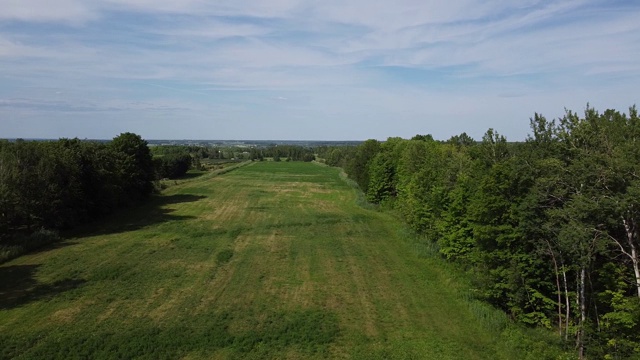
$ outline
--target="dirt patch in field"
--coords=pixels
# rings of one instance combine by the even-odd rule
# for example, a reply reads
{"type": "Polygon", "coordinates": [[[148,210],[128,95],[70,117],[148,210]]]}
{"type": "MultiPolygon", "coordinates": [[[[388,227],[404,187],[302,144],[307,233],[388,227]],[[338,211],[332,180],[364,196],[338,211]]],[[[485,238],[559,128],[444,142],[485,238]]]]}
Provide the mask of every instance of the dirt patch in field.
{"type": "Polygon", "coordinates": [[[315,194],[327,194],[332,193],[335,191],[322,186],[323,185],[314,184],[314,186],[310,186],[308,189],[309,192],[315,194]]]}
{"type": "Polygon", "coordinates": [[[77,315],[81,313],[87,307],[94,303],[92,300],[88,302],[84,302],[71,307],[66,308],[58,310],[52,314],[49,319],[53,322],[62,324],[66,324],[71,323],[76,319],[77,315]]]}
{"type": "Polygon", "coordinates": [[[353,279],[355,282],[358,299],[361,311],[365,320],[362,324],[365,333],[369,336],[376,336],[378,332],[375,323],[375,309],[370,299],[370,295],[364,285],[364,272],[356,267],[353,267],[353,279]]]}
{"type": "Polygon", "coordinates": [[[194,310],[195,313],[205,313],[210,311],[212,307],[220,308],[220,300],[226,293],[231,280],[235,274],[236,268],[235,264],[237,261],[233,259],[229,262],[216,268],[215,273],[212,271],[209,278],[199,285],[200,287],[199,291],[202,295],[199,303],[194,310]]]}
{"type": "Polygon", "coordinates": [[[289,287],[285,293],[285,302],[294,308],[299,306],[305,308],[306,308],[313,304],[315,297],[316,284],[311,278],[311,273],[309,261],[301,261],[296,267],[296,273],[298,276],[298,281],[301,283],[289,287]]]}
{"type": "Polygon", "coordinates": [[[233,240],[233,249],[234,253],[238,253],[243,251],[255,240],[255,236],[253,236],[249,234],[240,234],[234,239],[233,240]]]}
{"type": "Polygon", "coordinates": [[[197,294],[197,292],[194,285],[186,287],[183,287],[167,294],[161,304],[154,308],[149,308],[147,314],[141,313],[134,314],[138,316],[143,316],[147,315],[154,320],[159,322],[161,321],[169,316],[174,316],[183,312],[183,310],[188,310],[181,305],[189,298],[197,294]]]}
{"type": "MultiPolygon", "coordinates": [[[[367,277],[376,277],[371,273],[372,269],[363,269],[353,256],[346,254],[338,256],[334,253],[324,252],[318,255],[322,260],[322,270],[327,281],[323,284],[321,295],[323,302],[322,306],[340,315],[341,327],[354,329],[370,337],[378,336],[376,308],[373,301],[373,295],[371,289],[367,282],[367,277]]],[[[345,237],[341,246],[347,246],[353,240],[345,237]]]]}
{"type": "Polygon", "coordinates": [[[214,221],[217,223],[224,223],[235,222],[239,218],[244,215],[251,203],[243,196],[239,196],[232,199],[228,199],[221,202],[211,202],[211,205],[207,208],[211,209],[210,211],[201,215],[201,219],[214,221]]]}
{"type": "Polygon", "coordinates": [[[305,197],[310,196],[310,194],[324,194],[331,193],[335,190],[325,188],[323,185],[314,183],[304,182],[288,182],[287,183],[279,184],[268,188],[277,193],[301,193],[301,195],[305,197]]]}
{"type": "Polygon", "coordinates": [[[165,296],[167,292],[165,288],[157,288],[159,289],[155,289],[152,294],[148,297],[147,304],[147,308],[148,308],[159,298],[165,296]]]}
{"type": "Polygon", "coordinates": [[[312,204],[312,208],[324,211],[335,211],[339,209],[335,202],[334,201],[322,200],[314,199],[312,204]]]}
{"type": "Polygon", "coordinates": [[[119,304],[115,302],[111,302],[107,307],[105,311],[96,318],[100,322],[109,319],[118,307],[119,304]]]}
{"type": "Polygon", "coordinates": [[[263,241],[264,245],[267,251],[271,254],[275,255],[275,257],[279,259],[287,256],[288,243],[293,240],[291,236],[284,235],[283,231],[279,230],[275,230],[263,241]]]}

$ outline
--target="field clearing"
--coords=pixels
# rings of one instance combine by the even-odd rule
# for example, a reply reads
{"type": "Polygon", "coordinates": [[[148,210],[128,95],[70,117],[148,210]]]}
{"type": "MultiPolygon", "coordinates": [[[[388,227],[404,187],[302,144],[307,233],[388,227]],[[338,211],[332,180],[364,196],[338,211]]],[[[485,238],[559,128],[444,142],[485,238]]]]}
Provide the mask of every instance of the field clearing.
{"type": "Polygon", "coordinates": [[[220,359],[235,358],[480,359],[515,358],[500,338],[502,329],[492,329],[490,319],[482,320],[462,294],[465,290],[446,269],[440,260],[418,255],[402,224],[389,214],[359,207],[356,203],[357,192],[339,177],[338,170],[307,163],[268,162],[251,164],[219,176],[205,175],[172,186],[150,203],[103,221],[55,246],[0,265],[0,358],[115,358],[220,359]]]}

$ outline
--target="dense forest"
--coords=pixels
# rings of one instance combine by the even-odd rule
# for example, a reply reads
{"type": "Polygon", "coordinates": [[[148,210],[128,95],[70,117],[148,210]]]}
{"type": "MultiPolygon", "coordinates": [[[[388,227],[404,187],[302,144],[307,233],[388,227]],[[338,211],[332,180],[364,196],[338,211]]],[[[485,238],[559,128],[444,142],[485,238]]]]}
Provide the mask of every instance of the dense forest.
{"type": "Polygon", "coordinates": [[[0,261],[13,257],[25,251],[58,240],[56,230],[71,228],[147,198],[154,190],[153,180],[156,176],[151,154],[146,142],[139,135],[124,132],[108,143],[88,142],[75,139],[61,139],[57,141],[0,141],[0,251],[0,261]]]}
{"type": "Polygon", "coordinates": [[[434,141],[431,136],[417,136],[409,140],[390,138],[384,142],[369,140],[355,148],[323,148],[320,155],[330,165],[343,167],[350,177],[356,181],[370,202],[395,209],[414,230],[431,241],[442,256],[469,270],[475,279],[477,296],[504,310],[516,321],[527,325],[552,329],[578,352],[579,358],[640,358],[640,246],[638,228],[640,224],[640,119],[634,106],[627,115],[610,109],[600,114],[588,106],[583,117],[569,110],[562,119],[550,121],[537,114],[531,121],[531,133],[524,142],[512,143],[490,128],[479,142],[463,133],[446,141],[434,141]]]}

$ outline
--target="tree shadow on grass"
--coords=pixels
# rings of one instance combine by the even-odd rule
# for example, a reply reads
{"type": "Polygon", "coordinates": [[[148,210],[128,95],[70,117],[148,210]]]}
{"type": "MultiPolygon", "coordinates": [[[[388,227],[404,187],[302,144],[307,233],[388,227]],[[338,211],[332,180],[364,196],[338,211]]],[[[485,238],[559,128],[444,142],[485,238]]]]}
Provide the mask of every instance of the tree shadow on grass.
{"type": "Polygon", "coordinates": [[[78,244],[78,241],[71,240],[62,238],[64,239],[48,244],[42,246],[34,249],[27,252],[29,254],[36,254],[50,251],[59,249],[77,244],[78,244]]]}
{"type": "Polygon", "coordinates": [[[62,293],[76,288],[84,284],[87,280],[69,278],[57,281],[49,284],[39,283],[35,278],[37,268],[41,265],[13,265],[9,266],[0,267],[0,310],[6,310],[24,305],[31,302],[43,299],[50,299],[62,293]]]}
{"type": "MultiPolygon", "coordinates": [[[[88,236],[95,236],[127,232],[137,230],[152,225],[168,221],[182,221],[195,218],[194,216],[174,215],[175,210],[166,207],[172,205],[198,201],[207,197],[185,194],[165,196],[155,196],[142,204],[121,210],[110,216],[85,225],[63,234],[62,240],[32,250],[28,253],[41,253],[51,251],[76,244],[82,240],[78,239],[74,240],[69,238],[88,236]]],[[[34,265],[20,265],[0,266],[0,310],[14,308],[36,300],[52,298],[59,294],[76,288],[84,284],[87,280],[69,278],[50,283],[39,283],[35,277],[39,264],[34,265]]]]}
{"type": "Polygon", "coordinates": [[[176,211],[166,206],[184,203],[195,202],[206,198],[206,196],[183,194],[177,194],[175,195],[164,195],[154,196],[142,204],[128,208],[122,209],[111,215],[105,218],[74,230],[67,233],[67,237],[93,236],[114,234],[138,230],[152,225],[170,221],[182,221],[197,218],[194,216],[172,214],[176,211]]]}

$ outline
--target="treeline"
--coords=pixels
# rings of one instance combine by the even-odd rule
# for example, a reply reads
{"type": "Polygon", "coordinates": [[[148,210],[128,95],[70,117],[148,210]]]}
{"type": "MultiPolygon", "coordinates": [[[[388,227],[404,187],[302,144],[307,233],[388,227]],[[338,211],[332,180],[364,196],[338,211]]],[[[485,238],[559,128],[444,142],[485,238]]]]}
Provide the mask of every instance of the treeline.
{"type": "Polygon", "coordinates": [[[315,155],[313,150],[314,149],[295,145],[279,145],[275,146],[271,146],[266,148],[253,148],[249,149],[249,159],[254,160],[263,160],[266,158],[273,158],[274,161],[288,160],[293,161],[302,161],[309,162],[315,160],[315,155]]]}
{"type": "Polygon", "coordinates": [[[0,246],[6,250],[0,258],[8,258],[46,242],[55,240],[56,236],[51,230],[69,229],[79,224],[95,219],[148,197],[154,190],[155,169],[147,143],[138,135],[124,132],[108,143],[89,142],[72,139],[42,142],[18,140],[14,142],[0,141],[0,246]]]}
{"type": "Polygon", "coordinates": [[[154,156],[160,156],[168,154],[183,153],[189,153],[193,158],[206,159],[228,159],[234,156],[234,154],[231,148],[222,148],[215,146],[184,145],[159,145],[157,146],[151,146],[152,152],[154,156]]]}
{"type": "Polygon", "coordinates": [[[195,157],[196,161],[196,165],[200,163],[199,158],[201,155],[200,148],[192,149],[186,146],[179,146],[160,146],[152,147],[153,162],[157,179],[165,179],[163,178],[175,179],[185,175],[191,167],[195,157]],[[193,156],[190,150],[197,150],[193,156]]]}
{"type": "Polygon", "coordinates": [[[261,161],[266,158],[270,158],[275,161],[311,161],[315,160],[314,150],[309,147],[304,147],[296,145],[275,145],[262,148],[262,147],[239,148],[233,147],[225,148],[196,146],[174,145],[152,146],[151,148],[157,179],[167,178],[172,179],[183,176],[192,167],[202,170],[207,168],[204,164],[221,164],[221,161],[234,162],[245,160],[252,160],[261,161]]]}
{"type": "Polygon", "coordinates": [[[464,134],[444,141],[435,141],[429,136],[418,136],[410,140],[390,138],[385,142],[370,140],[355,148],[323,148],[320,155],[331,165],[340,166],[358,183],[370,202],[395,208],[413,229],[436,244],[442,256],[461,265],[474,274],[478,296],[503,310],[520,323],[552,329],[578,352],[579,358],[640,358],[640,254],[640,119],[634,106],[627,115],[610,109],[601,114],[588,107],[583,117],[569,111],[559,120],[549,121],[537,113],[531,121],[531,133],[525,142],[511,143],[491,129],[478,142],[464,134]]]}

